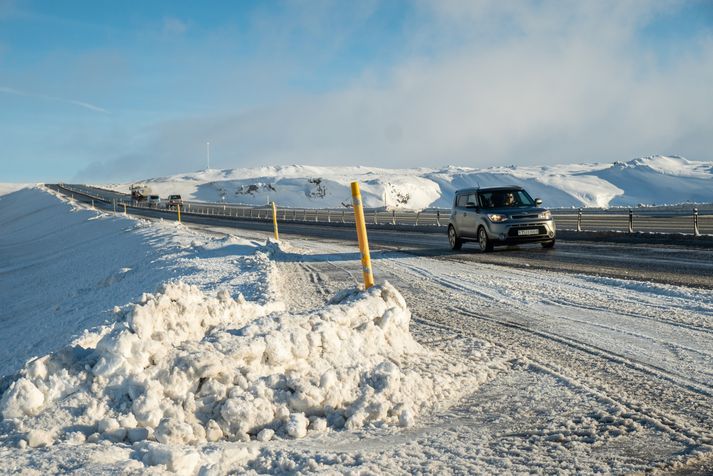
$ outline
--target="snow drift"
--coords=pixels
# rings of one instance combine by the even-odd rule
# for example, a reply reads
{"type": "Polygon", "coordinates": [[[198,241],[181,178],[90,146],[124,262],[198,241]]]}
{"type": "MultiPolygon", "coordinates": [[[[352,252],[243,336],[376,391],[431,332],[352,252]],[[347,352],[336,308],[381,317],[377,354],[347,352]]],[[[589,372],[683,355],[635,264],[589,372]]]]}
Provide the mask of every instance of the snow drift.
{"type": "Polygon", "coordinates": [[[145,294],[140,302],[117,310],[118,320],[112,326],[89,332],[61,351],[30,361],[2,397],[0,412],[29,446],[51,445],[55,440],[128,441],[154,440],[166,444],[193,444],[227,439],[231,441],[268,440],[275,436],[297,438],[331,429],[356,429],[368,424],[410,426],[422,411],[457,396],[483,376],[419,345],[409,334],[410,313],[401,295],[388,283],[363,292],[345,292],[323,308],[299,316],[282,313],[266,314],[264,306],[220,292],[213,298],[198,289],[179,282],[164,285],[156,294],[145,294]]]}
{"type": "MultiPolygon", "coordinates": [[[[513,185],[523,186],[534,196],[542,198],[548,207],[596,207],[674,204],[689,202],[713,202],[713,162],[691,161],[681,157],[652,156],[624,162],[543,166],[514,166],[479,169],[451,166],[439,169],[391,169],[368,167],[275,166],[244,169],[210,170],[147,180],[153,191],[162,195],[180,193],[186,198],[199,201],[263,205],[273,200],[281,206],[311,208],[340,208],[351,203],[349,184],[356,179],[360,182],[365,206],[370,207],[421,209],[432,207],[449,208],[455,190],[467,187],[513,185]]],[[[127,193],[129,184],[107,186],[127,193]]]]}

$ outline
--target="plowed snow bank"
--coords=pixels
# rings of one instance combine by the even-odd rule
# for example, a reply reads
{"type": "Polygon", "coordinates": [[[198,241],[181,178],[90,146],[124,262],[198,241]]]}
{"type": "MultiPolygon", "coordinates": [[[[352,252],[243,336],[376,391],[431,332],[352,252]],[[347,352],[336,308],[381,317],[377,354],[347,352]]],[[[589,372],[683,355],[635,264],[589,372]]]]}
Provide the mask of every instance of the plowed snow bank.
{"type": "Polygon", "coordinates": [[[464,390],[487,378],[488,370],[477,371],[424,348],[409,333],[410,312],[398,291],[387,283],[364,292],[345,292],[323,307],[307,314],[290,315],[269,304],[258,304],[220,292],[214,297],[183,283],[166,284],[155,294],[145,294],[139,303],[117,310],[119,319],[114,325],[85,335],[63,351],[30,361],[2,398],[0,410],[12,427],[11,432],[31,445],[48,445],[58,440],[121,441],[155,440],[167,444],[190,444],[221,440],[269,440],[274,436],[299,438],[313,432],[344,428],[353,429],[369,424],[409,426],[424,409],[460,396],[464,390]]]}

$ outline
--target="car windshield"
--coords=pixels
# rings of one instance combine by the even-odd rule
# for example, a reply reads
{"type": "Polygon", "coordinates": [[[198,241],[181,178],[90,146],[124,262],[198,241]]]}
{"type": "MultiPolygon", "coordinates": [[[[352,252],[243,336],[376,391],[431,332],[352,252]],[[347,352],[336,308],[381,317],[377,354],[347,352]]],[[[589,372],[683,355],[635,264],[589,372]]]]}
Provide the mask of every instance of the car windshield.
{"type": "Polygon", "coordinates": [[[534,200],[523,190],[499,190],[479,193],[480,206],[485,209],[500,208],[509,208],[530,207],[534,206],[534,200]]]}

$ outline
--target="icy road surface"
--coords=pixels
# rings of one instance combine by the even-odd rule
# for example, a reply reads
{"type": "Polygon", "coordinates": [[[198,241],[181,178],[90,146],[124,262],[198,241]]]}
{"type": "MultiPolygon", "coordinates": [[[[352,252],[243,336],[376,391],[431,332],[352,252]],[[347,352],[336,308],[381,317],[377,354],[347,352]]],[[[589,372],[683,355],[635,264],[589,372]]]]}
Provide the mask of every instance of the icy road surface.
{"type": "MultiPolygon", "coordinates": [[[[27,418],[18,425],[5,420],[0,445],[0,471],[91,474],[198,472],[220,474],[227,472],[454,473],[627,473],[657,469],[665,473],[704,474],[713,472],[713,292],[708,285],[693,287],[543,269],[529,269],[525,261],[509,267],[500,253],[500,263],[481,262],[458,255],[421,256],[390,250],[373,252],[377,282],[389,281],[403,296],[411,314],[409,333],[441,362],[452,362],[444,374],[470,367],[476,379],[460,399],[434,407],[402,425],[366,425],[340,429],[309,423],[294,416],[300,438],[279,437],[248,441],[189,442],[162,422],[154,431],[167,443],[115,441],[107,437],[129,423],[104,418],[99,424],[106,436],[83,436],[78,424],[73,435],[45,448],[20,448],[34,443],[17,437],[27,432],[39,447],[56,437],[33,427],[72,423],[62,412],[48,412],[37,421],[27,418]]],[[[3,389],[24,360],[67,346],[72,335],[111,320],[111,307],[138,301],[142,292],[155,292],[158,285],[178,278],[195,287],[193,303],[218,318],[214,293],[219,289],[242,295],[287,326],[295,319],[337,316],[327,302],[343,290],[356,287],[362,275],[354,245],[321,239],[295,237],[265,251],[265,233],[209,227],[176,227],[173,223],[138,221],[65,205],[47,193],[32,189],[8,199],[13,209],[0,208],[0,220],[6,233],[0,239],[3,310],[3,389]],[[43,279],[35,288],[33,276],[43,279]]],[[[232,341],[247,332],[225,322],[188,347],[177,368],[190,363],[200,345],[232,341]]],[[[103,398],[117,390],[100,379],[66,398],[103,398]]],[[[119,325],[101,352],[110,352],[128,333],[119,325]]],[[[41,387],[48,369],[36,364],[28,372],[41,387]]],[[[133,309],[156,304],[158,308],[170,302],[159,294],[133,309]]],[[[4,403],[15,414],[38,402],[24,399],[22,408],[4,403]]],[[[166,352],[180,352],[185,344],[167,342],[166,352]]],[[[76,408],[90,417],[97,413],[89,399],[89,406],[76,408]]],[[[170,411],[183,415],[195,409],[186,404],[170,411]]],[[[121,411],[106,399],[104,412],[121,411]]],[[[117,387],[126,384],[121,375],[113,374],[117,387]]],[[[137,366],[130,379],[146,377],[137,366]]],[[[171,311],[169,324],[182,316],[171,311]]]]}

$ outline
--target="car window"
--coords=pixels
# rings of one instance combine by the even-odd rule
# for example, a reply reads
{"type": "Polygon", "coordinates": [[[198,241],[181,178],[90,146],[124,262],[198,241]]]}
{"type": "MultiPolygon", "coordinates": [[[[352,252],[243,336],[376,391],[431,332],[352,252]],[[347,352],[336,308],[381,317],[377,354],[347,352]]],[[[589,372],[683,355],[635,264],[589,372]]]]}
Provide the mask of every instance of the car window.
{"type": "Polygon", "coordinates": [[[496,191],[479,193],[481,205],[484,208],[505,208],[528,207],[534,206],[534,200],[523,190],[498,190],[496,191]]]}
{"type": "Polygon", "coordinates": [[[470,206],[474,207],[477,206],[476,197],[475,193],[471,193],[467,195],[466,206],[470,206]]]}
{"type": "Polygon", "coordinates": [[[466,207],[467,199],[467,195],[463,195],[465,194],[461,195],[458,195],[457,197],[456,206],[459,207],[466,207]]]}

